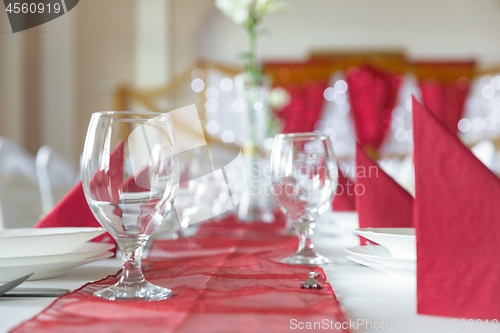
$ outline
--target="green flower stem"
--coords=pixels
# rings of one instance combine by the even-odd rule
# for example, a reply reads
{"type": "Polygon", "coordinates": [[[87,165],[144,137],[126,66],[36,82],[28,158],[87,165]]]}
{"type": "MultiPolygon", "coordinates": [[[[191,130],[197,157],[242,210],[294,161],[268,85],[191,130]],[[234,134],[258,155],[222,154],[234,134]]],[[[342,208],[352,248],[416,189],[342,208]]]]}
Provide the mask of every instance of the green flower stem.
{"type": "MultiPolygon", "coordinates": [[[[250,16],[245,26],[248,36],[249,49],[248,49],[246,70],[250,89],[253,90],[251,94],[247,95],[248,119],[250,125],[249,132],[249,142],[246,142],[246,153],[252,160],[252,165],[255,161],[254,160],[257,156],[257,145],[256,130],[254,125],[256,120],[256,116],[253,107],[254,106],[257,90],[261,82],[260,81],[256,52],[257,52],[257,37],[256,28],[258,24],[258,21],[254,14],[250,16]]],[[[253,166],[250,170],[254,170],[253,166]]]]}
{"type": "Polygon", "coordinates": [[[247,22],[246,29],[248,34],[249,42],[249,47],[248,58],[247,71],[251,82],[253,86],[257,87],[260,83],[260,72],[258,64],[256,55],[257,49],[257,37],[256,28],[258,24],[258,20],[252,15],[247,22]]]}

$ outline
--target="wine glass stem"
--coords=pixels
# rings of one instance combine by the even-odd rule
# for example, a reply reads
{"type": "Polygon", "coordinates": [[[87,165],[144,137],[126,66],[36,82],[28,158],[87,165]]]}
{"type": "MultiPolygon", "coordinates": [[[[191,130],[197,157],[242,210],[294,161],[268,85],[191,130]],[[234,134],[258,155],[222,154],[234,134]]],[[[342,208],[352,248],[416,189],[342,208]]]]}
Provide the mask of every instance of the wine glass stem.
{"type": "Polygon", "coordinates": [[[299,246],[297,252],[298,253],[315,251],[313,250],[314,246],[311,239],[311,237],[313,232],[309,222],[305,222],[299,221],[296,224],[297,231],[299,239],[299,246]]]}
{"type": "Polygon", "coordinates": [[[185,238],[182,225],[182,221],[178,220],[174,223],[174,230],[173,239],[176,239],[185,238]]]}
{"type": "Polygon", "coordinates": [[[132,287],[141,285],[145,283],[145,279],[142,270],[141,263],[141,259],[143,250],[146,240],[142,241],[135,240],[134,242],[130,242],[130,244],[126,244],[129,242],[123,242],[120,246],[121,251],[122,249],[123,255],[122,260],[123,264],[123,268],[121,277],[118,284],[121,287],[132,287]]]}

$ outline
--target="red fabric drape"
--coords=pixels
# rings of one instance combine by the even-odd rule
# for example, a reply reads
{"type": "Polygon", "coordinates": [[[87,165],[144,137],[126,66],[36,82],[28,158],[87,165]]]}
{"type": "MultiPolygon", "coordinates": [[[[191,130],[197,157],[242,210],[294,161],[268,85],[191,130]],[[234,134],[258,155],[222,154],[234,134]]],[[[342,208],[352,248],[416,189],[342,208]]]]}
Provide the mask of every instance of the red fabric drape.
{"type": "Polygon", "coordinates": [[[355,127],[358,141],[363,148],[368,151],[376,151],[383,142],[390,127],[391,116],[395,103],[398,91],[402,80],[400,75],[386,71],[380,70],[369,65],[365,65],[360,67],[352,67],[347,72],[348,91],[351,105],[351,109],[354,119],[355,127]]]}
{"type": "Polygon", "coordinates": [[[423,103],[453,132],[457,132],[457,125],[463,114],[464,105],[470,85],[470,77],[474,69],[475,63],[470,61],[466,62],[443,63],[435,62],[425,62],[413,63],[417,73],[419,86],[421,90],[423,103]]]}
{"type": "Polygon", "coordinates": [[[314,125],[319,119],[325,103],[324,92],[328,85],[330,76],[332,73],[332,65],[314,61],[307,61],[305,62],[268,62],[264,64],[267,74],[273,77],[275,85],[282,87],[287,90],[291,98],[289,104],[285,106],[277,112],[277,116],[282,120],[283,124],[282,133],[305,132],[310,132],[314,131],[314,125]]]}
{"type": "Polygon", "coordinates": [[[314,131],[314,124],[318,121],[324,106],[325,101],[323,96],[324,92],[328,85],[328,81],[323,81],[321,82],[307,82],[297,85],[291,85],[283,86],[289,93],[291,98],[290,103],[281,110],[277,115],[284,121],[282,133],[306,132],[310,132],[314,131]]]}

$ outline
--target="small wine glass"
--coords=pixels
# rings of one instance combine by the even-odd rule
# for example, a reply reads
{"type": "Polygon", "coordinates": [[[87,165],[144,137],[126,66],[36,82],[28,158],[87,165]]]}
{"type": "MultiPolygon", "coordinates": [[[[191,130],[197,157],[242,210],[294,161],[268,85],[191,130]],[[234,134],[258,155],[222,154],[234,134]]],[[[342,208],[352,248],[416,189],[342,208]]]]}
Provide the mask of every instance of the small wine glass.
{"type": "Polygon", "coordinates": [[[293,220],[299,239],[299,247],[295,254],[282,260],[282,262],[292,264],[319,265],[329,263],[329,259],[317,253],[314,248],[311,238],[316,219],[330,207],[338,181],[335,159],[331,142],[327,134],[313,132],[315,133],[303,133],[281,134],[276,135],[270,159],[270,165],[271,191],[282,211],[293,220]]]}
{"type": "Polygon", "coordinates": [[[205,157],[205,147],[197,147],[179,154],[180,182],[174,206],[177,214],[177,221],[175,222],[174,239],[183,238],[184,234],[183,230],[187,229],[193,223],[193,216],[200,212],[203,202],[206,196],[204,198],[204,181],[207,174],[210,174],[211,170],[209,161],[205,157]]]}
{"type": "Polygon", "coordinates": [[[166,299],[172,295],[172,291],[166,288],[156,286],[146,281],[141,268],[141,258],[144,247],[149,237],[168,214],[172,207],[179,182],[179,172],[177,151],[172,123],[168,114],[149,112],[110,111],[94,113],[91,118],[86,137],[82,159],[82,183],[86,199],[94,215],[99,222],[115,239],[123,255],[123,269],[120,279],[116,284],[105,289],[96,291],[93,295],[111,300],[122,299],[140,299],[149,301],[166,299]]]}

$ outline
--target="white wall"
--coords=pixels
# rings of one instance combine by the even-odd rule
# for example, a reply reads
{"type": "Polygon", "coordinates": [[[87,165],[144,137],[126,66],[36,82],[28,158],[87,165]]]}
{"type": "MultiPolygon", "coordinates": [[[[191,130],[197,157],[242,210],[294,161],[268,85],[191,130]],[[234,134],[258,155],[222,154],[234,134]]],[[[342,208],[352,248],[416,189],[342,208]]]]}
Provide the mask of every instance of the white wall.
{"type": "Polygon", "coordinates": [[[135,77],[135,32],[136,9],[135,2],[144,0],[83,0],[72,10],[77,14],[76,37],[77,99],[76,130],[74,134],[76,138],[75,152],[80,155],[83,148],[83,144],[91,114],[97,111],[110,110],[113,106],[113,97],[114,89],[120,84],[133,84],[135,77]]]}
{"type": "Polygon", "coordinates": [[[0,36],[0,136],[4,136],[21,144],[24,144],[24,115],[21,111],[24,109],[23,96],[24,72],[23,63],[22,61],[23,57],[24,34],[13,34],[9,33],[11,28],[6,14],[0,16],[0,27],[1,31],[0,36]]]}
{"type": "Polygon", "coordinates": [[[40,65],[41,115],[40,119],[41,135],[39,145],[49,145],[61,154],[69,158],[76,158],[80,155],[75,150],[76,139],[75,135],[77,107],[76,102],[77,91],[76,80],[76,21],[77,12],[73,10],[59,18],[41,26],[44,32],[41,36],[41,52],[40,65]]]}
{"type": "Polygon", "coordinates": [[[111,109],[114,89],[118,84],[130,84],[134,83],[135,35],[135,2],[140,0],[83,0],[71,11],[55,20],[29,30],[13,34],[10,29],[6,13],[0,14],[0,91],[0,136],[9,137],[29,149],[33,154],[42,145],[49,144],[65,156],[72,159],[76,164],[81,153],[87,126],[92,112],[111,109]]]}
{"type": "Polygon", "coordinates": [[[178,74],[193,65],[199,58],[197,53],[198,45],[196,37],[199,31],[203,31],[205,28],[206,17],[210,12],[213,6],[214,0],[170,0],[172,3],[172,18],[171,22],[172,36],[172,46],[170,50],[173,61],[173,73],[178,74]]]}
{"type": "MultiPolygon", "coordinates": [[[[260,38],[258,52],[261,58],[297,58],[306,57],[311,50],[325,50],[381,48],[403,49],[412,57],[478,58],[482,64],[500,63],[500,1],[495,0],[330,0],[289,0],[294,9],[291,13],[273,15],[266,18],[262,25],[271,32],[260,38]]],[[[197,38],[198,56],[220,61],[238,61],[238,54],[246,50],[246,37],[242,28],[225,18],[217,9],[213,8],[204,25],[200,29],[197,38]]]]}
{"type": "Polygon", "coordinates": [[[172,18],[171,0],[150,0],[146,1],[135,1],[136,16],[135,23],[135,78],[134,83],[136,87],[145,88],[159,86],[167,84],[171,76],[171,60],[173,52],[168,51],[172,49],[171,36],[171,24],[169,24],[172,18]]]}

